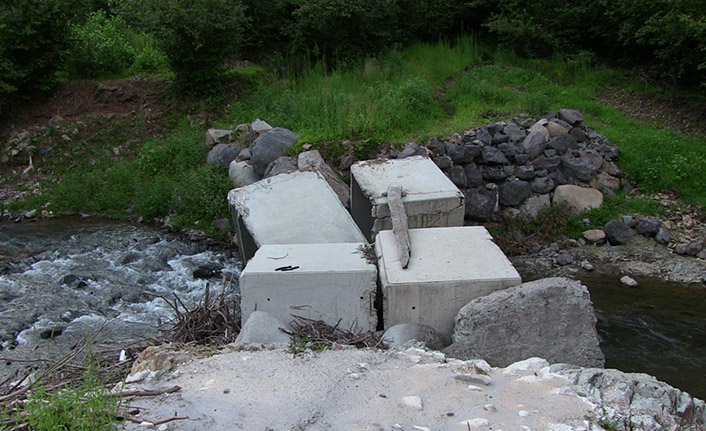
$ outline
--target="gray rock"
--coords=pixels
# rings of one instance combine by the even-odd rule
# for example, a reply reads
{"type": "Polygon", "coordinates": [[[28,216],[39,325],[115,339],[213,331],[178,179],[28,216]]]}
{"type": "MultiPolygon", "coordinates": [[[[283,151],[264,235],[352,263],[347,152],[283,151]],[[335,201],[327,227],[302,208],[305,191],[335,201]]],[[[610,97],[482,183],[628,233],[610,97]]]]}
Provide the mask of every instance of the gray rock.
{"type": "Polygon", "coordinates": [[[550,158],[555,156],[558,154],[557,150],[553,149],[547,149],[542,153],[548,158],[550,158]]]}
{"type": "Polygon", "coordinates": [[[522,144],[524,148],[526,153],[529,154],[530,160],[534,159],[544,152],[547,142],[546,137],[544,133],[537,131],[531,133],[523,140],[522,144]]]}
{"type": "Polygon", "coordinates": [[[260,134],[264,133],[273,129],[271,125],[270,125],[266,122],[258,118],[251,123],[250,128],[253,132],[260,134]]]}
{"type": "Polygon", "coordinates": [[[562,159],[561,166],[562,171],[566,176],[568,178],[588,183],[595,177],[598,170],[598,168],[590,158],[586,157],[567,157],[562,159]]]}
{"type": "MultiPolygon", "coordinates": [[[[706,249],[702,249],[702,251],[697,254],[697,257],[700,259],[706,259],[706,249]]],[[[702,279],[702,281],[705,285],[706,283],[706,275],[704,275],[702,279]]]]}
{"type": "Polygon", "coordinates": [[[464,147],[464,152],[463,163],[465,164],[472,163],[481,153],[482,147],[472,144],[464,144],[463,149],[464,147]]]}
{"type": "Polygon", "coordinates": [[[573,258],[570,254],[566,253],[560,253],[560,254],[555,255],[554,260],[558,265],[563,266],[569,265],[573,263],[573,258]]]}
{"type": "Polygon", "coordinates": [[[447,155],[442,155],[444,156],[435,157],[433,160],[438,167],[443,170],[448,168],[451,167],[452,163],[452,159],[447,155]]]}
{"type": "Polygon", "coordinates": [[[453,183],[458,187],[462,189],[468,187],[466,175],[465,170],[463,166],[455,166],[451,169],[450,176],[453,183]]]}
{"type": "Polygon", "coordinates": [[[661,226],[662,226],[662,222],[656,219],[647,217],[644,217],[639,219],[635,227],[638,234],[648,237],[654,237],[658,233],[661,226]]]}
{"type": "Polygon", "coordinates": [[[618,424],[616,429],[650,431],[677,430],[702,430],[706,420],[706,404],[701,400],[694,398],[687,393],[659,381],[654,377],[641,373],[626,373],[613,369],[579,368],[561,364],[551,366],[549,371],[566,377],[575,388],[576,392],[581,394],[594,405],[594,414],[598,417],[604,417],[606,422],[618,424]]]}
{"type": "Polygon", "coordinates": [[[208,129],[206,133],[206,145],[210,148],[218,144],[230,142],[232,135],[232,130],[224,129],[208,129]]]}
{"type": "Polygon", "coordinates": [[[287,129],[277,127],[263,134],[254,141],[250,148],[252,157],[251,160],[256,172],[263,175],[269,164],[278,158],[286,154],[290,147],[294,145],[299,139],[298,135],[287,129]]]}
{"type": "Polygon", "coordinates": [[[620,278],[621,285],[622,284],[628,287],[636,287],[638,286],[638,282],[631,277],[626,275],[620,278]]]}
{"type": "Polygon", "coordinates": [[[574,149],[578,148],[577,142],[573,138],[569,136],[563,136],[555,138],[548,142],[547,146],[548,148],[556,150],[558,154],[563,154],[570,149],[574,149]]]}
{"type": "Polygon", "coordinates": [[[557,156],[553,157],[540,157],[535,159],[532,164],[536,171],[543,170],[549,172],[553,172],[557,170],[561,163],[561,158],[557,156]]]}
{"type": "Polygon", "coordinates": [[[482,142],[485,145],[490,145],[492,141],[492,135],[487,128],[486,126],[482,127],[476,131],[475,140],[482,142]]]}
{"type": "Polygon", "coordinates": [[[574,127],[577,123],[583,122],[584,118],[580,111],[571,109],[564,108],[559,110],[558,115],[560,119],[568,123],[574,127]]]}
{"type": "Polygon", "coordinates": [[[530,186],[528,182],[521,180],[516,180],[512,181],[506,182],[500,186],[499,197],[499,204],[507,206],[518,206],[524,202],[530,196],[530,186]]]}
{"type": "Polygon", "coordinates": [[[585,134],[583,130],[579,127],[574,127],[570,129],[569,134],[576,142],[581,143],[586,141],[587,139],[585,134]]]}
{"type": "Polygon", "coordinates": [[[620,153],[620,149],[616,146],[608,143],[602,143],[597,149],[598,153],[603,157],[608,160],[614,160],[618,157],[620,153]]]}
{"type": "Polygon", "coordinates": [[[229,176],[233,184],[234,188],[240,188],[258,181],[263,177],[257,173],[252,165],[246,161],[233,161],[229,166],[229,176]]]}
{"type": "Polygon", "coordinates": [[[687,249],[687,254],[691,256],[695,256],[699,254],[704,248],[704,246],[703,242],[699,241],[693,241],[688,244],[687,249]]]}
{"type": "Polygon", "coordinates": [[[563,278],[548,278],[497,291],[485,296],[477,298],[462,307],[456,317],[453,338],[454,343],[471,346],[476,349],[487,362],[493,366],[502,367],[530,357],[542,357],[551,363],[563,362],[584,366],[603,366],[604,361],[599,345],[595,327],[596,319],[588,291],[580,282],[563,278]]]}
{"type": "Polygon", "coordinates": [[[541,132],[544,136],[547,142],[550,138],[550,134],[548,130],[545,126],[546,122],[546,120],[539,120],[539,121],[529,128],[528,131],[530,134],[534,132],[541,132]]]}
{"type": "Polygon", "coordinates": [[[563,204],[564,203],[571,207],[575,212],[579,213],[587,209],[594,208],[599,208],[603,202],[603,196],[600,191],[590,188],[586,188],[573,185],[560,185],[554,190],[553,201],[552,199],[553,205],[563,204]]]}
{"type": "Polygon", "coordinates": [[[237,158],[241,150],[241,148],[236,145],[232,144],[216,144],[209,152],[207,156],[206,162],[211,165],[228,166],[231,162],[237,158]]]}
{"type": "Polygon", "coordinates": [[[471,345],[462,343],[453,343],[448,346],[440,350],[448,357],[467,360],[472,359],[480,359],[483,357],[481,355],[475,347],[471,345]]]}
{"type": "Polygon", "coordinates": [[[235,345],[256,344],[289,344],[291,337],[279,328],[290,330],[289,325],[275,317],[265,312],[259,311],[252,312],[243,326],[240,333],[236,339],[235,345]]]}
{"type": "Polygon", "coordinates": [[[406,343],[412,340],[419,341],[425,343],[426,347],[433,350],[439,350],[449,345],[449,340],[445,337],[437,332],[433,327],[418,323],[404,323],[395,325],[386,330],[382,337],[382,342],[389,348],[401,347],[406,343]]]}
{"type": "Polygon", "coordinates": [[[421,147],[414,143],[408,143],[404,148],[399,154],[398,158],[403,158],[415,156],[421,156],[428,157],[428,153],[426,148],[421,147]]]}
{"type": "Polygon", "coordinates": [[[541,194],[545,194],[550,192],[554,189],[555,185],[553,180],[549,177],[540,177],[535,179],[531,183],[531,191],[535,193],[541,194]]]}
{"type": "Polygon", "coordinates": [[[550,138],[564,137],[568,136],[570,125],[568,128],[557,122],[553,121],[549,121],[545,126],[549,132],[550,138]]]}
{"type": "Polygon", "coordinates": [[[496,182],[502,181],[508,177],[509,175],[502,167],[498,166],[482,166],[480,170],[483,178],[485,181],[489,181],[496,182]]]}
{"type": "Polygon", "coordinates": [[[520,208],[521,212],[522,212],[530,216],[531,218],[536,219],[541,211],[551,206],[550,196],[547,194],[541,194],[543,195],[531,196],[525,201],[520,208]]]}
{"type": "Polygon", "coordinates": [[[245,148],[241,150],[236,159],[236,161],[249,161],[251,158],[251,153],[249,148],[245,148]]]}
{"type": "Polygon", "coordinates": [[[611,245],[618,245],[627,243],[631,235],[633,235],[633,231],[626,225],[622,222],[616,219],[613,219],[606,224],[603,229],[606,235],[606,238],[611,245]]]}
{"type": "Polygon", "coordinates": [[[483,184],[483,179],[482,174],[475,165],[471,163],[464,166],[465,174],[467,182],[467,187],[472,188],[477,187],[483,184]]]}
{"type": "Polygon", "coordinates": [[[299,169],[314,169],[321,173],[324,178],[334,191],[344,206],[348,208],[350,201],[350,188],[340,177],[337,172],[326,163],[318,150],[310,150],[299,154],[297,164],[299,169]]]}
{"type": "Polygon", "coordinates": [[[465,202],[465,207],[466,217],[478,221],[488,221],[494,210],[497,200],[497,193],[482,187],[463,191],[466,197],[465,202]]]}
{"type": "Polygon", "coordinates": [[[620,179],[609,174],[605,172],[602,172],[592,180],[590,184],[592,187],[603,191],[608,190],[615,192],[620,189],[620,179]]]}
{"type": "Polygon", "coordinates": [[[455,143],[447,144],[447,154],[455,164],[460,164],[464,162],[465,151],[463,146],[455,143]]]}
{"type": "Polygon", "coordinates": [[[530,160],[529,154],[524,153],[522,154],[517,154],[515,157],[515,163],[522,165],[527,164],[530,160]]]}
{"type": "Polygon", "coordinates": [[[284,173],[292,172],[298,170],[297,165],[295,161],[292,157],[282,156],[273,161],[268,165],[266,169],[263,177],[267,178],[284,173]]]}
{"type": "Polygon", "coordinates": [[[675,253],[679,254],[680,255],[686,255],[688,251],[688,244],[684,243],[679,243],[681,244],[677,244],[674,249],[675,253]]]}
{"type": "Polygon", "coordinates": [[[510,124],[504,127],[503,133],[508,136],[509,140],[513,142],[522,142],[528,133],[522,128],[515,124],[510,124]]]}
{"type": "Polygon", "coordinates": [[[514,160],[516,156],[524,153],[524,148],[521,143],[513,142],[511,143],[507,142],[499,145],[496,147],[510,160],[514,160]]]}
{"type": "Polygon", "coordinates": [[[441,156],[446,154],[446,148],[445,144],[438,139],[438,137],[431,137],[428,142],[426,147],[433,155],[437,156],[441,156]]]}
{"type": "Polygon", "coordinates": [[[518,165],[520,166],[515,166],[513,174],[518,178],[522,180],[531,180],[535,178],[535,173],[533,165],[518,165]]]}
{"type": "Polygon", "coordinates": [[[481,162],[487,164],[508,164],[509,162],[505,155],[498,149],[490,146],[484,146],[481,151],[481,162]]]}
{"type": "Polygon", "coordinates": [[[669,243],[671,239],[671,232],[667,229],[663,227],[659,227],[657,234],[655,236],[655,240],[657,243],[665,245],[669,243]]]}
{"type": "Polygon", "coordinates": [[[501,132],[497,132],[493,135],[492,139],[492,143],[493,145],[497,145],[509,142],[509,137],[501,132]]]}

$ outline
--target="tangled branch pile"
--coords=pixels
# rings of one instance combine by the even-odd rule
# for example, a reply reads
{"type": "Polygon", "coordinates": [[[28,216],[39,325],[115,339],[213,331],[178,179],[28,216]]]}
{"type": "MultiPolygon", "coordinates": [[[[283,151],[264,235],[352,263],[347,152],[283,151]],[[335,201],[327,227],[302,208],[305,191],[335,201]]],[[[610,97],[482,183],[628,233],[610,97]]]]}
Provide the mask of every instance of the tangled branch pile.
{"type": "Polygon", "coordinates": [[[293,337],[293,350],[296,352],[307,348],[311,348],[315,350],[322,350],[326,348],[330,348],[336,345],[348,345],[360,348],[378,348],[382,346],[381,341],[381,336],[373,332],[363,332],[357,331],[352,328],[347,330],[339,328],[340,321],[334,326],[330,325],[323,321],[310,319],[300,316],[293,316],[295,320],[290,325],[293,332],[283,331],[293,337]]]}

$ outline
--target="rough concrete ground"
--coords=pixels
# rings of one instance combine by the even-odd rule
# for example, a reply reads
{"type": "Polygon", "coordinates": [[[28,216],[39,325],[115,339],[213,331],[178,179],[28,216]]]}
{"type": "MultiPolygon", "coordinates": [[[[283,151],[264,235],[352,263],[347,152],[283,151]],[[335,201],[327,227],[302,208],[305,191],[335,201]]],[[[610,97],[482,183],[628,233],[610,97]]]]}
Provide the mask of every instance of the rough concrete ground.
{"type": "MultiPolygon", "coordinates": [[[[569,430],[590,429],[591,406],[572,392],[562,388],[570,384],[567,379],[546,371],[535,373],[546,361],[530,361],[526,370],[491,369],[483,362],[446,360],[441,353],[412,348],[403,352],[372,350],[331,350],[294,356],[286,350],[236,351],[194,361],[148,381],[130,385],[127,390],[163,388],[179,385],[182,389],[176,393],[132,400],[132,404],[141,410],[138,416],[148,421],[159,421],[176,415],[190,418],[159,425],[159,430],[422,430],[520,430],[569,430]]],[[[127,424],[127,430],[144,430],[151,425],[127,424]]]]}

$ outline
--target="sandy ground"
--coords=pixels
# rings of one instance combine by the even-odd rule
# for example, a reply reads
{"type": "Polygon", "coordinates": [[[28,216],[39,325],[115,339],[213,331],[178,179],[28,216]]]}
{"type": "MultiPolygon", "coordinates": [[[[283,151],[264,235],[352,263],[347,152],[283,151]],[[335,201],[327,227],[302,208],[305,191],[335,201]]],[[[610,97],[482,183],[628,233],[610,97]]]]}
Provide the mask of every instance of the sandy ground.
{"type": "Polygon", "coordinates": [[[177,385],[182,388],[177,393],[135,398],[130,404],[140,410],[138,416],[146,421],[158,421],[174,416],[187,416],[188,419],[172,421],[155,427],[148,423],[127,425],[127,430],[142,430],[154,427],[160,430],[259,430],[263,431],[296,430],[495,430],[549,430],[562,431],[590,429],[591,406],[575,394],[565,378],[549,373],[541,361],[531,361],[504,369],[490,368],[482,361],[466,362],[443,358],[443,354],[412,348],[402,352],[388,352],[376,350],[344,350],[294,355],[285,349],[231,352],[192,361],[170,372],[157,373],[140,382],[128,386],[126,390],[165,388],[177,385]]]}

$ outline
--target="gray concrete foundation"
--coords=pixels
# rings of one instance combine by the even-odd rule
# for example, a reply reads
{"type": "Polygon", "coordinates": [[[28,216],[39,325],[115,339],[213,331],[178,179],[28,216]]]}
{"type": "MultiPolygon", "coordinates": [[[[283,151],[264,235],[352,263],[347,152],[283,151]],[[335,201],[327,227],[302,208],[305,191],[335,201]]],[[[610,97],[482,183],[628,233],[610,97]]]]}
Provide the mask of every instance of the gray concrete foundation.
{"type": "Polygon", "coordinates": [[[463,194],[439,168],[427,157],[415,156],[402,159],[388,160],[374,160],[359,162],[351,166],[351,212],[355,221],[369,241],[373,241],[378,232],[392,228],[386,194],[388,187],[392,185],[401,186],[404,195],[402,199],[410,228],[463,226],[465,210],[463,194]]]}
{"type": "Polygon", "coordinates": [[[269,244],[355,243],[367,242],[365,238],[334,192],[320,173],[312,171],[297,171],[268,178],[238,189],[231,190],[228,195],[228,200],[232,208],[238,243],[244,259],[251,259],[258,247],[269,244]]]}
{"type": "Polygon", "coordinates": [[[293,315],[324,321],[332,326],[338,324],[339,328],[363,331],[375,331],[377,324],[377,315],[374,304],[377,287],[377,268],[366,257],[363,243],[329,244],[262,245],[240,275],[241,305],[243,322],[254,310],[266,312],[286,322],[293,320],[293,315]]]}
{"type": "Polygon", "coordinates": [[[452,334],[454,326],[454,319],[460,308],[473,299],[521,283],[521,277],[484,227],[450,227],[444,228],[410,229],[411,257],[407,270],[401,267],[398,248],[392,231],[381,231],[376,237],[376,250],[383,296],[383,311],[385,328],[402,323],[410,322],[426,324],[446,335],[452,334]]]}

